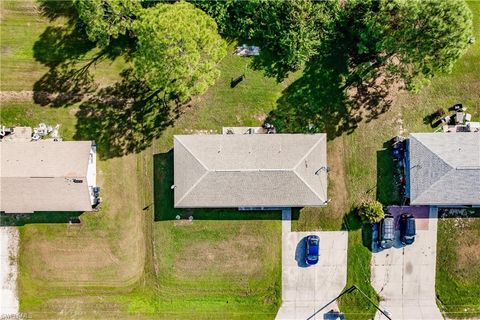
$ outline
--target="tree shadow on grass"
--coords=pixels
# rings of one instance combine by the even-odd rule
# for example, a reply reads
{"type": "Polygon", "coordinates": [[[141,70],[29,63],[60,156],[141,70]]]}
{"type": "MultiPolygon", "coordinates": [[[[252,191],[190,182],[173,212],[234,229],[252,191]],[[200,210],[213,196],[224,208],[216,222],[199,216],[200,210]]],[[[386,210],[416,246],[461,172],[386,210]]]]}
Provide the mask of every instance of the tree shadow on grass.
{"type": "Polygon", "coordinates": [[[68,107],[83,100],[87,95],[92,94],[97,90],[98,85],[94,82],[94,78],[87,70],[83,71],[79,70],[74,64],[62,63],[61,65],[52,68],[35,83],[33,87],[34,91],[33,96],[34,102],[42,106],[59,107],[68,107]]]}
{"type": "Polygon", "coordinates": [[[280,62],[281,58],[277,52],[272,52],[268,47],[263,47],[259,55],[254,57],[252,60],[251,67],[255,70],[263,70],[264,74],[268,77],[276,78],[277,82],[282,82],[286,78],[287,78],[289,73],[296,71],[280,62]]]}
{"type": "Polygon", "coordinates": [[[370,68],[368,77],[363,75],[364,71],[360,72],[352,67],[347,48],[341,47],[338,41],[333,43],[326,43],[320,54],[311,60],[305,68],[302,76],[283,91],[283,94],[277,102],[278,106],[269,115],[266,121],[275,125],[279,132],[308,133],[326,132],[330,140],[345,133],[350,134],[356,129],[361,121],[371,121],[389,109],[391,102],[389,98],[389,90],[392,80],[381,76],[383,72],[370,68]]]}
{"type": "Polygon", "coordinates": [[[1,212],[0,215],[0,226],[22,226],[28,224],[39,224],[48,223],[67,224],[71,218],[79,218],[84,212],[53,212],[39,212],[20,214],[9,214],[1,212]]]}
{"type": "Polygon", "coordinates": [[[52,21],[60,17],[64,17],[73,20],[76,18],[76,11],[71,0],[38,0],[40,9],[43,16],[47,17],[51,21],[52,21]]]}
{"type": "Polygon", "coordinates": [[[95,140],[97,144],[100,158],[105,159],[122,156],[129,153],[141,151],[150,146],[153,139],[158,138],[163,130],[172,124],[179,115],[177,108],[171,108],[171,104],[165,102],[158,92],[152,92],[143,81],[138,80],[134,75],[132,69],[126,69],[122,74],[123,80],[111,86],[100,89],[96,94],[80,105],[79,110],[76,114],[77,120],[75,138],[83,140],[95,140]]]}
{"type": "MultiPolygon", "coordinates": [[[[89,40],[83,28],[73,20],[69,24],[65,25],[48,26],[35,43],[33,47],[34,59],[48,67],[49,71],[36,81],[33,87],[33,96],[34,102],[42,106],[61,107],[67,107],[79,102],[97,90],[98,85],[94,81],[94,77],[90,74],[90,69],[106,59],[112,61],[121,56],[129,62],[134,46],[134,40],[127,36],[122,36],[111,41],[108,47],[93,52],[97,45],[89,40]]],[[[50,5],[50,0],[43,3],[50,5]]],[[[73,15],[70,19],[77,19],[73,15]]]]}
{"type": "Polygon", "coordinates": [[[349,231],[355,231],[361,229],[362,241],[362,245],[367,248],[371,251],[372,249],[372,225],[367,223],[363,223],[358,213],[358,208],[353,208],[344,216],[342,230],[349,231]]]}
{"type": "Polygon", "coordinates": [[[303,76],[290,85],[283,93],[282,97],[277,101],[278,107],[270,113],[266,121],[275,125],[278,131],[283,132],[303,132],[308,133],[327,132],[328,138],[332,139],[340,133],[344,131],[353,130],[356,123],[350,113],[349,102],[346,94],[342,87],[342,78],[341,73],[337,71],[341,66],[335,66],[336,62],[334,57],[327,57],[323,59],[315,62],[305,68],[303,76]]]}
{"type": "Polygon", "coordinates": [[[152,92],[145,83],[135,77],[132,69],[126,69],[121,74],[122,80],[110,86],[99,89],[90,69],[100,62],[108,59],[112,61],[121,55],[127,62],[131,57],[134,41],[127,36],[121,37],[112,41],[109,46],[98,51],[93,55],[89,52],[94,49],[95,45],[87,39],[83,32],[72,25],[58,27],[50,27],[46,29],[34,46],[34,53],[37,60],[51,69],[34,84],[33,101],[41,106],[60,107],[67,107],[81,102],[79,110],[76,114],[77,119],[75,139],[90,140],[95,140],[98,146],[98,153],[101,159],[105,159],[122,156],[129,153],[141,151],[148,147],[155,138],[178,117],[178,105],[159,96],[159,92],[152,92]]]}
{"type": "Polygon", "coordinates": [[[230,208],[210,209],[206,208],[190,209],[180,209],[174,208],[174,190],[170,188],[174,184],[173,171],[173,149],[168,152],[154,155],[154,174],[153,178],[154,192],[154,221],[160,221],[175,220],[177,215],[183,220],[178,221],[188,223],[188,218],[192,215],[194,220],[281,220],[282,216],[281,211],[240,211],[235,208],[230,208]]]}
{"type": "Polygon", "coordinates": [[[33,47],[33,53],[35,60],[51,68],[53,68],[65,62],[84,57],[88,52],[95,48],[95,44],[87,39],[87,37],[85,33],[74,26],[48,26],[35,43],[33,47]]]}
{"type": "Polygon", "coordinates": [[[362,222],[358,214],[358,210],[357,208],[353,208],[344,216],[343,221],[342,230],[347,231],[353,231],[358,230],[363,227],[362,226],[362,222]]]}

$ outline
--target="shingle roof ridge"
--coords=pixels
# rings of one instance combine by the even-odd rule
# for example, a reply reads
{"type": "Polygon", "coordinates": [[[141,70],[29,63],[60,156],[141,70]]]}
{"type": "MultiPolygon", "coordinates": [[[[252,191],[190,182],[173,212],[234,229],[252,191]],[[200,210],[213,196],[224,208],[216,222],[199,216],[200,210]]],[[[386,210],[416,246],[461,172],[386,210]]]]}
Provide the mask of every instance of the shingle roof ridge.
{"type": "Polygon", "coordinates": [[[184,149],[188,151],[198,163],[199,163],[204,167],[206,171],[212,171],[194,154],[179,138],[178,139],[179,135],[175,135],[174,138],[175,139],[182,145],[184,149]]]}
{"type": "Polygon", "coordinates": [[[175,204],[175,206],[179,205],[188,195],[204,178],[206,176],[211,172],[208,170],[206,170],[206,172],[190,187],[184,194],[175,204]]]}
{"type": "MultiPolygon", "coordinates": [[[[294,174],[302,181],[304,185],[306,185],[311,192],[319,199],[326,201],[328,199],[324,199],[322,195],[321,197],[302,177],[294,170],[293,169],[294,174]]],[[[322,187],[323,191],[325,191],[323,187],[323,184],[322,187]]]]}
{"type": "Polygon", "coordinates": [[[413,138],[427,150],[442,162],[447,165],[451,169],[441,173],[443,174],[439,177],[438,181],[432,184],[422,192],[415,197],[415,199],[417,199],[421,197],[425,192],[431,189],[433,185],[437,184],[440,181],[442,181],[442,178],[450,172],[456,168],[454,167],[430,148],[424,144],[421,140],[417,139],[416,134],[412,134],[411,137],[413,138]]]}
{"type": "Polygon", "coordinates": [[[297,171],[295,170],[299,167],[303,160],[305,160],[318,145],[319,144],[326,138],[326,135],[324,134],[317,134],[322,136],[315,142],[311,148],[303,155],[297,163],[297,164],[293,166],[292,170],[297,171]]]}
{"type": "Polygon", "coordinates": [[[415,201],[418,201],[419,198],[421,198],[421,196],[431,189],[433,189],[439,184],[444,183],[444,177],[450,173],[455,170],[455,168],[451,168],[451,169],[445,172],[437,181],[432,184],[426,189],[418,195],[415,199],[415,201]]]}
{"type": "Polygon", "coordinates": [[[205,171],[203,175],[193,184],[191,186],[175,204],[176,205],[180,204],[183,199],[198,185],[201,181],[211,170],[197,157],[195,155],[178,137],[176,134],[174,137],[188,153],[190,153],[195,160],[201,165],[204,167],[205,171]]]}

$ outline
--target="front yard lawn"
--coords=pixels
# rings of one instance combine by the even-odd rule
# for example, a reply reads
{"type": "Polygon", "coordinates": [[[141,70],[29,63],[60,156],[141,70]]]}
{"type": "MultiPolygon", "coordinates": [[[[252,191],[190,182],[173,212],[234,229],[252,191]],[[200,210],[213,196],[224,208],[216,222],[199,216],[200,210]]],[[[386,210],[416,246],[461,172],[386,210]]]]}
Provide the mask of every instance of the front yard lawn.
{"type": "Polygon", "coordinates": [[[451,318],[480,317],[480,212],[478,212],[470,218],[460,217],[445,217],[439,218],[437,248],[437,266],[436,285],[437,297],[440,303],[439,305],[445,314],[451,318]]]}
{"type": "MultiPolygon", "coordinates": [[[[202,130],[220,132],[222,126],[259,125],[277,105],[285,90],[301,76],[300,72],[280,83],[246,67],[250,60],[229,54],[221,63],[221,77],[207,93],[193,99],[173,125],[160,128],[152,143],[133,153],[110,153],[109,143],[99,144],[98,178],[104,200],[99,213],[82,213],[82,225],[74,227],[43,220],[44,214],[20,227],[21,235],[19,286],[21,311],[38,318],[72,317],[77,318],[134,318],[241,319],[274,318],[281,301],[281,227],[278,212],[255,213],[232,210],[173,210],[171,202],[171,151],[173,134],[206,133],[202,130]],[[232,89],[229,82],[246,71],[246,79],[232,89]],[[194,221],[175,220],[176,215],[186,218],[193,215],[194,221]]],[[[480,3],[470,2],[475,18],[476,43],[456,65],[451,75],[440,76],[418,94],[393,92],[395,99],[388,111],[358,125],[354,130],[328,141],[328,161],[331,168],[329,190],[331,202],[327,208],[303,208],[292,225],[298,230],[349,230],[348,269],[347,287],[356,284],[373,299],[377,297],[370,284],[370,249],[364,244],[358,219],[348,213],[364,200],[378,199],[385,204],[398,203],[386,143],[393,135],[434,131],[422,119],[440,107],[447,108],[458,101],[464,103],[475,119],[480,121],[480,3]]],[[[62,63],[74,57],[80,66],[99,52],[69,33],[64,16],[52,21],[42,14],[38,3],[31,1],[2,1],[1,39],[2,37],[1,78],[3,97],[1,113],[3,125],[36,125],[41,122],[62,125],[60,131],[65,140],[101,137],[107,142],[115,137],[122,137],[123,132],[103,119],[92,119],[90,110],[71,97],[66,102],[58,101],[54,107],[32,103],[33,91],[52,89],[50,85],[62,63]],[[90,127],[92,120],[96,120],[104,126],[90,127]],[[112,137],[104,129],[117,130],[112,137]]],[[[480,261],[469,258],[478,252],[479,219],[466,220],[460,229],[452,220],[440,220],[437,272],[437,293],[445,311],[453,316],[480,312],[480,276],[477,271],[480,261]],[[457,235],[457,241],[445,241],[453,234],[457,235]]],[[[90,69],[95,85],[87,89],[106,87],[121,79],[120,72],[129,66],[121,55],[103,60],[90,69]]],[[[340,306],[349,318],[364,319],[373,316],[375,309],[357,292],[340,300],[340,306]]],[[[303,105],[320,103],[313,96],[301,98],[303,105]]],[[[301,86],[319,80],[314,77],[296,83],[301,86]]],[[[78,95],[85,99],[87,92],[80,90],[78,95]]],[[[324,84],[316,83],[316,89],[324,84]]]]}

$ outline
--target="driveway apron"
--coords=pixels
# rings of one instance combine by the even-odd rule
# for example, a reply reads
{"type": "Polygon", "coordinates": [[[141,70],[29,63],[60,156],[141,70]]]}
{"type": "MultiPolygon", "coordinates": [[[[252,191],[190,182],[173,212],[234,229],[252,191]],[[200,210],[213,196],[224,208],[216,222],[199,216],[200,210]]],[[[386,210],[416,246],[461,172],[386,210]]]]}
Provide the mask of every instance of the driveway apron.
{"type": "MultiPolygon", "coordinates": [[[[417,232],[415,243],[404,247],[399,240],[399,230],[396,231],[396,242],[393,248],[376,252],[377,248],[373,247],[372,272],[372,284],[374,288],[381,297],[380,308],[389,311],[393,320],[435,320],[444,319],[436,304],[435,293],[436,252],[437,230],[437,207],[405,207],[393,213],[397,216],[402,212],[413,213],[416,218],[417,232]]],[[[381,313],[377,312],[375,319],[387,319],[381,313]]]]}
{"type": "Polygon", "coordinates": [[[290,209],[284,209],[282,215],[282,305],[275,319],[324,319],[332,309],[339,310],[335,301],[320,312],[317,311],[340,294],[346,285],[347,267],[347,254],[348,236],[347,232],[291,232],[291,213],[290,209]],[[305,246],[305,238],[309,235],[317,235],[320,239],[320,250],[319,261],[316,265],[310,266],[306,265],[304,260],[305,246]]]}

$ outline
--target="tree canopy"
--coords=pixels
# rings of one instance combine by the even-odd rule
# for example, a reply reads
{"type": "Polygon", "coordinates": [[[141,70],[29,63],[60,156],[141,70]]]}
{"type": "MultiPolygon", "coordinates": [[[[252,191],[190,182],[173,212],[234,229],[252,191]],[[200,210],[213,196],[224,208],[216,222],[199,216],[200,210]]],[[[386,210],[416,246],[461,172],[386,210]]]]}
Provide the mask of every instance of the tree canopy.
{"type": "Polygon", "coordinates": [[[405,84],[408,89],[417,89],[430,78],[438,73],[450,71],[454,63],[466,50],[469,39],[472,35],[472,14],[465,1],[447,0],[428,1],[414,0],[409,1],[399,0],[388,1],[358,0],[345,2],[345,13],[348,17],[344,21],[344,28],[356,46],[356,52],[352,52],[352,59],[357,69],[366,71],[383,67],[387,75],[400,78],[405,84]]]}
{"type": "Polygon", "coordinates": [[[217,65],[226,53],[226,43],[218,34],[215,21],[202,11],[196,8],[191,4],[184,2],[178,2],[174,4],[159,4],[153,7],[143,10],[141,16],[134,22],[134,30],[138,39],[137,48],[134,61],[137,75],[146,81],[147,85],[154,91],[163,91],[167,96],[183,101],[191,95],[203,93],[215,80],[219,74],[217,65]]]}
{"type": "Polygon", "coordinates": [[[449,0],[424,1],[420,0],[374,0],[328,1],[294,0],[289,1],[275,0],[257,0],[245,1],[239,0],[211,1],[191,0],[194,4],[215,18],[222,33],[226,36],[258,43],[269,54],[271,73],[276,72],[279,78],[283,78],[287,72],[300,69],[303,65],[318,54],[323,40],[328,40],[330,45],[345,46],[350,65],[351,77],[360,81],[378,76],[379,69],[386,75],[401,79],[408,89],[415,89],[437,73],[448,71],[465,50],[472,32],[472,15],[465,1],[449,0]]]}
{"type": "Polygon", "coordinates": [[[267,74],[281,80],[290,72],[301,69],[308,63],[313,63],[321,56],[337,56],[344,65],[345,88],[384,77],[386,83],[394,79],[402,81],[409,90],[416,90],[436,74],[449,71],[455,62],[465,51],[472,33],[472,14],[464,0],[423,0],[352,0],[348,1],[280,0],[228,0],[220,1],[190,0],[190,3],[169,1],[143,2],[136,0],[73,0],[79,16],[84,23],[89,39],[104,47],[113,39],[130,32],[138,42],[135,63],[137,74],[145,79],[152,88],[163,88],[172,95],[184,98],[189,95],[203,92],[219,74],[215,66],[225,54],[225,44],[218,34],[261,46],[262,54],[254,60],[254,66],[265,70],[267,74]]]}
{"type": "Polygon", "coordinates": [[[313,57],[317,54],[322,40],[335,17],[334,10],[338,5],[337,2],[331,1],[320,2],[299,0],[284,1],[280,0],[264,1],[257,11],[257,21],[258,29],[256,33],[256,38],[258,38],[270,55],[272,69],[274,70],[278,78],[284,78],[288,72],[299,70],[313,57]]]}
{"type": "Polygon", "coordinates": [[[141,10],[141,2],[137,0],[74,0],[73,3],[77,11],[79,17],[85,25],[87,35],[90,40],[98,43],[99,47],[104,47],[108,46],[111,40],[127,33],[131,28],[133,22],[141,10]]]}
{"type": "Polygon", "coordinates": [[[194,4],[212,16],[217,22],[221,33],[227,37],[245,40],[261,45],[262,50],[268,55],[267,59],[257,64],[267,69],[269,75],[276,76],[280,79],[285,77],[288,72],[298,70],[311,58],[316,54],[321,40],[327,27],[330,26],[335,17],[334,9],[339,7],[336,1],[327,1],[321,2],[309,0],[255,0],[245,1],[237,0],[213,1],[191,0],[194,4]]]}

